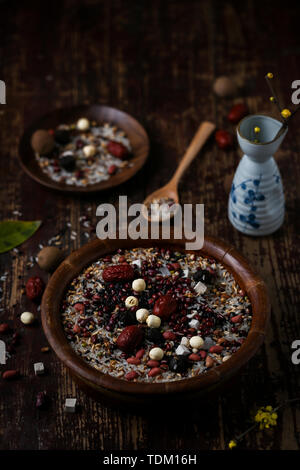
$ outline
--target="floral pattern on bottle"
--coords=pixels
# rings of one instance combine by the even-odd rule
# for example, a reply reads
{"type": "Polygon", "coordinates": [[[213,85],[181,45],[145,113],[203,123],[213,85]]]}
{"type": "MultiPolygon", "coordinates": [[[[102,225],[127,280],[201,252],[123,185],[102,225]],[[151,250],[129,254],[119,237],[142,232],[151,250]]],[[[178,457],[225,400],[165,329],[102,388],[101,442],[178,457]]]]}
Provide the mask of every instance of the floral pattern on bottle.
{"type": "Polygon", "coordinates": [[[273,176],[277,185],[278,184],[281,182],[281,178],[279,173],[274,173],[273,176]]]}
{"type": "Polygon", "coordinates": [[[242,222],[249,225],[255,229],[259,229],[260,225],[256,219],[255,211],[257,210],[256,201],[262,201],[266,199],[263,193],[259,191],[259,187],[261,182],[262,175],[260,175],[259,179],[248,179],[244,181],[237,185],[233,183],[231,188],[230,195],[233,204],[237,204],[236,190],[240,188],[243,192],[243,201],[249,208],[249,214],[242,214],[232,210],[232,216],[239,219],[242,222]]]}

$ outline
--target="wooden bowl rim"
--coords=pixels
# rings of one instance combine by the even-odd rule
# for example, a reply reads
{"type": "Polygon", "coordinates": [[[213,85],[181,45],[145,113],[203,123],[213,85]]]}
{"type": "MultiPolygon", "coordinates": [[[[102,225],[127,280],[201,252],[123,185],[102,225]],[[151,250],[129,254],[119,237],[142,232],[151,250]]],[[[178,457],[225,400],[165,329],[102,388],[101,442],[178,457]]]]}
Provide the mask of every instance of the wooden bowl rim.
{"type": "Polygon", "coordinates": [[[270,314],[270,304],[265,283],[261,280],[249,266],[248,261],[232,247],[222,241],[212,237],[205,237],[203,248],[195,253],[214,258],[228,269],[246,292],[252,304],[252,320],[251,327],[244,343],[232,357],[224,363],[196,377],[170,382],[151,383],[145,382],[131,382],[102,373],[91,366],[78,356],[72,348],[64,335],[62,325],[57,329],[52,320],[52,315],[60,317],[59,308],[53,312],[53,303],[60,303],[64,293],[70,281],[66,279],[66,274],[72,279],[87,266],[106,253],[114,252],[119,248],[132,248],[142,246],[167,246],[173,249],[177,248],[184,249],[185,240],[151,240],[117,240],[95,240],[72,252],[60,265],[49,280],[42,299],[41,309],[42,325],[46,336],[51,346],[58,357],[70,370],[72,374],[79,377],[82,382],[95,389],[100,390],[104,388],[116,392],[146,396],[153,395],[177,394],[183,392],[198,391],[215,386],[228,379],[250,360],[264,341],[266,328],[270,314]],[[56,295],[57,289],[62,292],[58,300],[56,295]]]}
{"type": "MultiPolygon", "coordinates": [[[[28,176],[38,183],[50,189],[66,193],[80,194],[85,193],[93,193],[110,189],[119,186],[132,178],[144,165],[149,155],[150,145],[149,137],[145,129],[138,120],[126,112],[110,106],[99,104],[94,104],[90,105],[81,105],[57,108],[53,109],[37,118],[29,125],[25,129],[20,139],[17,154],[18,160],[22,168],[28,176]],[[26,149],[29,151],[31,134],[36,130],[42,128],[41,123],[48,119],[53,119],[53,123],[58,121],[54,115],[65,113],[70,114],[74,113],[74,115],[79,112],[87,114],[100,107],[106,113],[110,112],[116,116],[122,116],[128,122],[134,126],[136,135],[138,134],[144,141],[144,148],[132,167],[125,168],[122,172],[112,176],[107,180],[84,187],[74,186],[61,183],[55,181],[43,173],[39,174],[30,168],[29,162],[34,160],[34,166],[39,164],[35,160],[34,154],[31,148],[32,156],[29,160],[26,156],[26,149]]],[[[43,172],[40,168],[38,171],[43,172]]]]}

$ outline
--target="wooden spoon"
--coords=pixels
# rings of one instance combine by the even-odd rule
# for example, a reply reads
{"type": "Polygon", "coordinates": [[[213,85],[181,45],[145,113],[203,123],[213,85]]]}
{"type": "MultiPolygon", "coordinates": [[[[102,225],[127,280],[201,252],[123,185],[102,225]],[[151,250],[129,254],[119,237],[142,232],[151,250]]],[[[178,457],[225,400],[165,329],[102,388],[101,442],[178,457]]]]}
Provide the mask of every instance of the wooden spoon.
{"type": "MultiPolygon", "coordinates": [[[[143,215],[150,221],[152,217],[149,216],[147,208],[153,200],[158,200],[164,198],[171,198],[175,203],[179,204],[178,185],[181,177],[205,143],[215,128],[215,124],[204,121],[199,127],[197,131],[178,166],[176,171],[170,181],[165,185],[152,193],[144,200],[143,215]]],[[[175,212],[170,211],[167,216],[163,217],[164,219],[173,217],[175,212]]]]}

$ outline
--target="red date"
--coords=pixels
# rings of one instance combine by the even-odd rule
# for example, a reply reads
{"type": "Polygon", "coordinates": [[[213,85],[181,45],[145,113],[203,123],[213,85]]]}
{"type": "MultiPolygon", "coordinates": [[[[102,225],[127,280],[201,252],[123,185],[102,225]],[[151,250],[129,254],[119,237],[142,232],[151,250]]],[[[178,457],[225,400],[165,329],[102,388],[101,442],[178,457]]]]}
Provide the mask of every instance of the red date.
{"type": "Polygon", "coordinates": [[[140,345],[143,339],[144,335],[142,329],[137,326],[133,325],[129,326],[127,326],[121,333],[118,338],[116,343],[119,349],[120,349],[125,352],[130,352],[140,345]]]}
{"type": "Polygon", "coordinates": [[[236,124],[244,117],[249,113],[248,107],[243,103],[239,103],[239,104],[234,105],[230,110],[227,117],[228,117],[228,119],[231,123],[236,124]]]}
{"type": "Polygon", "coordinates": [[[107,145],[107,148],[108,152],[117,158],[121,159],[121,160],[125,159],[128,155],[128,151],[126,147],[121,143],[113,141],[109,141],[107,145]]]}
{"type": "Polygon", "coordinates": [[[165,319],[169,318],[176,310],[177,308],[177,302],[170,294],[166,294],[157,299],[154,306],[153,310],[153,314],[165,319]]]}
{"type": "Polygon", "coordinates": [[[224,130],[218,130],[215,134],[215,140],[219,148],[225,150],[230,149],[233,145],[233,137],[231,134],[224,130]]]}
{"type": "Polygon", "coordinates": [[[29,278],[26,284],[26,293],[27,297],[31,300],[38,300],[42,295],[45,286],[44,283],[40,277],[36,276],[34,277],[29,278]]]}

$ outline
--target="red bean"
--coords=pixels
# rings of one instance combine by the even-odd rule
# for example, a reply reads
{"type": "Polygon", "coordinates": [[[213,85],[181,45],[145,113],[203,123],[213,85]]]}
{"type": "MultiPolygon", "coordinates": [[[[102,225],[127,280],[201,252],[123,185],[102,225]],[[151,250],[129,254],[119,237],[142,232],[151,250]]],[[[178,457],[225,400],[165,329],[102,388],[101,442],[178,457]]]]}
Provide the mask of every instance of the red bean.
{"type": "Polygon", "coordinates": [[[238,323],[242,321],[242,314],[235,316],[231,318],[231,322],[234,323],[238,323]]]}
{"type": "Polygon", "coordinates": [[[144,356],[145,352],[145,349],[140,349],[136,354],[136,356],[134,356],[138,359],[140,359],[144,356]]]}
{"type": "Polygon", "coordinates": [[[157,367],[161,364],[157,361],[153,360],[149,360],[147,363],[147,366],[152,367],[150,368],[157,367]]]}
{"type": "Polygon", "coordinates": [[[126,379],[130,381],[131,380],[133,380],[138,377],[139,374],[135,371],[132,371],[128,372],[125,376],[126,379]]]}
{"type": "Polygon", "coordinates": [[[0,333],[7,333],[5,332],[9,331],[9,325],[7,323],[4,323],[0,324],[0,333]]]}
{"type": "Polygon", "coordinates": [[[127,359],[127,363],[135,365],[139,365],[141,362],[138,358],[134,357],[130,357],[127,359]]]}
{"type": "Polygon", "coordinates": [[[165,331],[163,334],[164,339],[169,340],[176,340],[176,335],[171,331],[165,331]]]}
{"type": "Polygon", "coordinates": [[[11,380],[18,377],[19,375],[19,371],[17,370],[8,370],[4,372],[3,371],[2,378],[6,380],[11,380]]]}
{"type": "Polygon", "coordinates": [[[219,352],[223,351],[224,348],[220,345],[214,345],[216,346],[212,346],[209,350],[210,353],[221,353],[219,352]]]}
{"type": "Polygon", "coordinates": [[[77,324],[75,324],[73,328],[73,332],[76,333],[80,333],[81,329],[79,325],[77,324]]]}
{"type": "Polygon", "coordinates": [[[201,359],[201,357],[197,354],[193,354],[195,353],[191,354],[188,356],[188,358],[189,360],[194,361],[200,361],[201,359]]]}
{"type": "Polygon", "coordinates": [[[149,377],[153,377],[158,375],[162,373],[162,370],[160,368],[156,367],[155,367],[151,369],[148,374],[149,377]]]}

